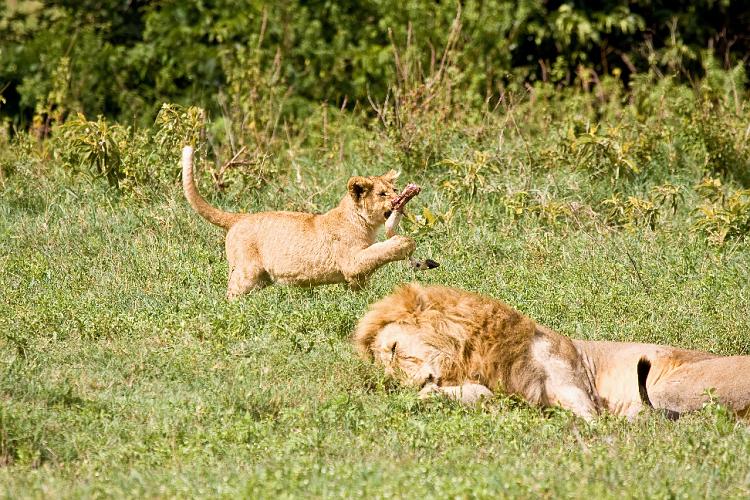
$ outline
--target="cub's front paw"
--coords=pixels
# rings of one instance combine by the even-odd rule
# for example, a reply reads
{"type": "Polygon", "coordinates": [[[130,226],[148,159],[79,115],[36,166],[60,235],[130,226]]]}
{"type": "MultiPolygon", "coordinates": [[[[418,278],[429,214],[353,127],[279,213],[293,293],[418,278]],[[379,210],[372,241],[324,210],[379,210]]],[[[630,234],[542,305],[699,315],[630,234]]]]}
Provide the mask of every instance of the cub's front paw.
{"type": "Polygon", "coordinates": [[[413,239],[402,235],[396,235],[392,237],[388,240],[393,242],[396,248],[396,257],[401,260],[408,258],[414,251],[416,247],[416,244],[413,239]]]}

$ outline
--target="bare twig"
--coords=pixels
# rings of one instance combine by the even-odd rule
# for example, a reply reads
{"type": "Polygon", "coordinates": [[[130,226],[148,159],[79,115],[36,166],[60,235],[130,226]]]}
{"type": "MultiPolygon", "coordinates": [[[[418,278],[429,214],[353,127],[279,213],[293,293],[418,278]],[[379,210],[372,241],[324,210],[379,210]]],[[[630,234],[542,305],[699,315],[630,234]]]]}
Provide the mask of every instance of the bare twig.
{"type": "Polygon", "coordinates": [[[239,160],[239,157],[246,151],[246,147],[242,146],[238,152],[228,161],[221,166],[218,171],[211,171],[212,178],[215,184],[220,190],[224,188],[224,175],[226,171],[230,168],[237,166],[250,164],[250,162],[243,160],[239,160]]]}
{"type": "Polygon", "coordinates": [[[458,40],[461,29],[461,22],[460,20],[462,12],[460,3],[458,3],[456,15],[452,23],[448,38],[439,67],[436,80],[441,81],[447,63],[449,54],[451,54],[458,40]]]}
{"type": "Polygon", "coordinates": [[[379,107],[373,100],[368,90],[367,98],[372,108],[376,113],[383,126],[387,129],[388,126],[386,118],[387,118],[388,103],[390,96],[390,90],[386,93],[386,97],[384,103],[379,107]]]}
{"type": "Polygon", "coordinates": [[[636,276],[638,280],[642,285],[646,291],[650,293],[650,288],[644,281],[637,264],[632,256],[626,248],[625,252],[632,266],[636,276]]]}

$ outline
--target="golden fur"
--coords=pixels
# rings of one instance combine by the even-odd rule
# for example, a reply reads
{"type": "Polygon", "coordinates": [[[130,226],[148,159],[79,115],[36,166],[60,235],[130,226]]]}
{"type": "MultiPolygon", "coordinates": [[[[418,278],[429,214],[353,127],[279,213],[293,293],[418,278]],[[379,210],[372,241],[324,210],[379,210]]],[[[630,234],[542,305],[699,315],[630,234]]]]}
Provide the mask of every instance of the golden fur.
{"type": "Polygon", "coordinates": [[[719,400],[744,415],[750,405],[750,356],[719,357],[706,353],[650,344],[603,342],[572,340],[536,323],[500,301],[456,289],[410,284],[374,304],[358,324],[353,335],[354,345],[362,356],[383,366],[387,373],[421,390],[422,397],[438,392],[468,402],[499,392],[519,395],[532,404],[544,406],[559,405],[588,420],[604,410],[632,418],[647,404],[674,415],[700,408],[707,400],[706,389],[713,389],[719,400]]]}
{"type": "Polygon", "coordinates": [[[547,329],[538,327],[534,321],[499,301],[479,295],[443,287],[423,287],[413,284],[405,286],[373,305],[357,326],[354,336],[354,343],[361,355],[385,366],[387,372],[414,386],[422,388],[422,393],[443,392],[469,402],[484,391],[477,391],[477,384],[487,389],[484,394],[496,391],[519,395],[534,404],[545,405],[559,404],[586,418],[592,418],[596,413],[595,394],[588,380],[575,347],[570,340],[547,329]]]}
{"type": "Polygon", "coordinates": [[[355,290],[362,287],[373,272],[386,263],[408,258],[414,250],[416,244],[408,237],[397,235],[382,242],[375,243],[377,232],[391,212],[391,201],[398,192],[395,187],[396,171],[391,171],[381,176],[353,177],[347,182],[348,193],[335,208],[321,215],[295,212],[231,213],[222,211],[208,204],[200,195],[193,180],[192,147],[184,147],[182,158],[183,188],[188,202],[206,220],[227,230],[225,245],[229,268],[227,297],[234,298],[249,291],[261,288],[273,282],[306,286],[337,283],[346,283],[355,290]]]}

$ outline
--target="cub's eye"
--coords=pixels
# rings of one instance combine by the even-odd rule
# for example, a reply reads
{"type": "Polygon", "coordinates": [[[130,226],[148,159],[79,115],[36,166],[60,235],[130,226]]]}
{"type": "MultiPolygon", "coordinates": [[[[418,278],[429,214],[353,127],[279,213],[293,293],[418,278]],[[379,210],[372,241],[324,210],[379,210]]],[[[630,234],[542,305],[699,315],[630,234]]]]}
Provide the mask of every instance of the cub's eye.
{"type": "Polygon", "coordinates": [[[384,190],[383,192],[379,193],[379,196],[383,197],[387,196],[387,194],[384,190]]]}

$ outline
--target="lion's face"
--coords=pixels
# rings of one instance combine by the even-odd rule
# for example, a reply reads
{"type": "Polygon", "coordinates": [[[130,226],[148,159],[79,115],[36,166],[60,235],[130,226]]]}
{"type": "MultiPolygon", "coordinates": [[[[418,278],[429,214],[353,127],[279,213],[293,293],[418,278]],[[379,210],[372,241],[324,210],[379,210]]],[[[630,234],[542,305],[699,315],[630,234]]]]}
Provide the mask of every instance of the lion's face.
{"type": "Polygon", "coordinates": [[[357,208],[358,213],[372,226],[383,225],[392,212],[392,200],[399,194],[394,181],[398,176],[397,172],[392,170],[380,176],[362,177],[351,177],[348,182],[348,191],[357,208]]]}
{"type": "Polygon", "coordinates": [[[424,342],[420,337],[415,327],[410,327],[406,325],[390,324],[381,330],[373,341],[371,348],[375,362],[383,366],[386,373],[398,379],[408,385],[419,388],[430,382],[440,384],[441,370],[439,362],[440,351],[424,342]]]}

